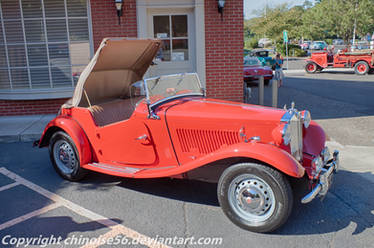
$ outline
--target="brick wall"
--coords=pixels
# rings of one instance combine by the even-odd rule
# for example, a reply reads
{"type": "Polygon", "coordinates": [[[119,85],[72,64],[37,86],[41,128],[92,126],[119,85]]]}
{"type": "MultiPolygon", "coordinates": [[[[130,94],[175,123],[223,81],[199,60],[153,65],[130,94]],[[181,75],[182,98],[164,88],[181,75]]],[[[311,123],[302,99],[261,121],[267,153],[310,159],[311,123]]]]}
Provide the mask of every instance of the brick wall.
{"type": "Polygon", "coordinates": [[[94,48],[97,49],[101,42],[103,38],[108,37],[137,37],[137,27],[136,4],[136,0],[125,0],[123,7],[123,15],[121,18],[121,25],[118,24],[118,19],[117,14],[114,3],[114,0],[91,0],[91,15],[93,31],[94,48]]]}
{"type": "Polygon", "coordinates": [[[61,105],[66,102],[67,99],[50,99],[46,100],[0,100],[0,116],[28,115],[39,114],[56,114],[59,110],[61,105]]]}
{"type": "MultiPolygon", "coordinates": [[[[98,47],[102,39],[106,37],[137,37],[136,3],[136,0],[128,0],[124,1],[123,11],[123,15],[121,18],[121,25],[118,24],[118,19],[117,14],[113,0],[91,0],[91,11],[93,34],[93,40],[95,51],[98,47]]],[[[50,99],[46,100],[24,100],[20,101],[16,100],[0,100],[0,116],[21,115],[46,114],[53,114],[57,113],[60,107],[67,99],[50,99]]]]}
{"type": "Polygon", "coordinates": [[[243,101],[243,1],[235,0],[227,0],[225,5],[222,21],[220,13],[218,13],[216,0],[205,0],[205,21],[206,69],[206,85],[208,97],[237,101],[243,101]]]}

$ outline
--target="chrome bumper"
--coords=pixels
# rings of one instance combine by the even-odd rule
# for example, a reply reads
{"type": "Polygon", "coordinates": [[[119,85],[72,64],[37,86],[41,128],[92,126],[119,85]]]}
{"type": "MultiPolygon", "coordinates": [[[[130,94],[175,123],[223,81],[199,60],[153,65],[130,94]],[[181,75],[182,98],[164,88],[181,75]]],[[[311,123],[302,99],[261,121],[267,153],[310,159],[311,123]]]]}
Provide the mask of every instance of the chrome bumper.
{"type": "Polygon", "coordinates": [[[328,162],[322,170],[322,171],[319,177],[319,181],[316,186],[312,189],[312,191],[302,198],[301,202],[304,204],[311,202],[316,196],[323,197],[326,195],[331,185],[333,177],[334,174],[338,171],[339,167],[339,151],[335,150],[333,154],[333,158],[329,161],[328,162]]]}

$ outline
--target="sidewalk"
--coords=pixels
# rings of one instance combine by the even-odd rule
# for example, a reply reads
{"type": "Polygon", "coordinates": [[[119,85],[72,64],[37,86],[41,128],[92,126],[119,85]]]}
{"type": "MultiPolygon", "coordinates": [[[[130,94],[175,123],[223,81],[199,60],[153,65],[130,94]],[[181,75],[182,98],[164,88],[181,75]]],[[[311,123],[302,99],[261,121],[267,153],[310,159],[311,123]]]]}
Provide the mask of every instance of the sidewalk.
{"type": "Polygon", "coordinates": [[[33,141],[39,139],[45,127],[51,119],[52,120],[56,115],[31,115],[29,116],[8,116],[0,117],[0,142],[4,143],[17,142],[21,141],[24,142],[33,141]]]}

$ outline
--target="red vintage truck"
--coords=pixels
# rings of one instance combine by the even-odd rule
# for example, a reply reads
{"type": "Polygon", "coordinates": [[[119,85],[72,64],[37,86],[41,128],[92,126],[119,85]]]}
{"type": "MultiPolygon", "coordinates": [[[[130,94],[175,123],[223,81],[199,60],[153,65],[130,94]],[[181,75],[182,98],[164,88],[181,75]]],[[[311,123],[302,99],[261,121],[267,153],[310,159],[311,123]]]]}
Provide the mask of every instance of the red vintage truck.
{"type": "Polygon", "coordinates": [[[374,50],[365,50],[349,52],[347,49],[342,51],[335,54],[325,51],[312,53],[311,57],[306,60],[305,71],[308,73],[312,73],[319,72],[326,68],[354,68],[356,75],[363,75],[374,72],[374,50]]]}

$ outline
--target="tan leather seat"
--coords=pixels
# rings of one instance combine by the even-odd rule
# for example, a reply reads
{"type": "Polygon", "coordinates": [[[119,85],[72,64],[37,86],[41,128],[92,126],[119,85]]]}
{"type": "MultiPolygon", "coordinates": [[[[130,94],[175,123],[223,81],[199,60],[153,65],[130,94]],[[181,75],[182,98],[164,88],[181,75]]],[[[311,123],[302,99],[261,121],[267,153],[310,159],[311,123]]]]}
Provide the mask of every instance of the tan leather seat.
{"type": "Polygon", "coordinates": [[[92,106],[88,108],[90,111],[95,121],[98,126],[104,126],[113,123],[129,119],[133,113],[135,109],[136,105],[134,105],[144,97],[135,97],[137,98],[118,99],[103,103],[92,106]]]}

